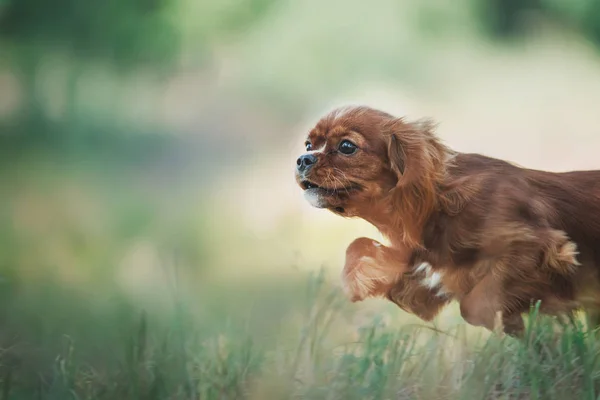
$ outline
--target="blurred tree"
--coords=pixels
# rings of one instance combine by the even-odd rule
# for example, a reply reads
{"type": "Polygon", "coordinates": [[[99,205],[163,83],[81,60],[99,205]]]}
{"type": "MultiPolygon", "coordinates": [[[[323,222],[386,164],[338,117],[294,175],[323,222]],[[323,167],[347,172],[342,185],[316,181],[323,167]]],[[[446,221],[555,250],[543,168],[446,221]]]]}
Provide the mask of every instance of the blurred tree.
{"type": "Polygon", "coordinates": [[[526,17],[528,13],[535,13],[544,18],[549,18],[558,23],[578,31],[585,37],[590,40],[600,49],[600,0],[475,0],[474,4],[477,18],[486,32],[493,37],[502,38],[520,37],[527,29],[529,21],[526,17]]]}
{"type": "Polygon", "coordinates": [[[25,97],[22,120],[39,128],[25,129],[29,134],[40,130],[38,124],[44,117],[35,77],[43,57],[51,52],[57,51],[68,55],[72,64],[66,85],[66,105],[67,117],[71,117],[76,101],[76,85],[85,63],[96,60],[108,62],[122,72],[142,65],[146,67],[161,68],[169,67],[175,61],[179,50],[178,41],[178,32],[171,20],[169,12],[174,2],[170,0],[108,0],[104,1],[88,0],[1,0],[0,5],[0,41],[10,49],[11,60],[18,75],[25,97]]]}
{"type": "Polygon", "coordinates": [[[564,22],[570,26],[574,26],[577,28],[598,47],[600,47],[600,0],[541,0],[542,6],[555,16],[559,16],[564,22]]]}
{"type": "Polygon", "coordinates": [[[54,0],[50,2],[42,0],[5,0],[4,8],[0,18],[0,35],[7,39],[32,45],[57,46],[68,49],[76,56],[83,58],[101,57],[110,59],[124,67],[144,63],[160,64],[170,61],[177,52],[177,31],[169,21],[167,12],[172,1],[168,0],[111,0],[100,2],[92,0],[54,0]]]}
{"type": "Polygon", "coordinates": [[[62,122],[69,123],[78,116],[77,103],[78,83],[86,68],[98,64],[110,67],[112,71],[120,74],[134,72],[142,66],[145,73],[168,73],[178,64],[184,48],[196,59],[205,62],[210,61],[211,50],[231,36],[245,31],[267,14],[267,9],[278,0],[220,0],[216,1],[174,0],[0,0],[0,45],[9,56],[13,69],[19,80],[24,97],[21,114],[16,125],[12,125],[10,132],[14,133],[18,130],[18,136],[63,136],[68,133],[64,126],[54,129],[48,127],[44,99],[37,79],[45,57],[50,54],[57,54],[68,60],[67,79],[63,87],[65,111],[61,116],[62,122]]]}
{"type": "Polygon", "coordinates": [[[475,2],[477,14],[485,30],[494,37],[507,38],[522,34],[525,27],[523,17],[526,13],[539,9],[539,0],[484,0],[475,2]]]}

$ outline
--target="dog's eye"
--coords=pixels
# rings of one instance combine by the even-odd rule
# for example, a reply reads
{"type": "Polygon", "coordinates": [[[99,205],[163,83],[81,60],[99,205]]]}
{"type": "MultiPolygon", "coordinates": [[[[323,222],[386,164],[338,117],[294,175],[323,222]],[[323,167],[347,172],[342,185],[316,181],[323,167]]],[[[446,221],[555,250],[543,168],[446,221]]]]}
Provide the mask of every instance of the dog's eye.
{"type": "Polygon", "coordinates": [[[305,145],[306,151],[311,151],[312,149],[312,144],[310,142],[306,142],[305,145]]]}
{"type": "Polygon", "coordinates": [[[345,140],[340,143],[338,149],[341,153],[346,155],[350,155],[356,152],[357,148],[357,146],[351,142],[347,140],[345,140]]]}

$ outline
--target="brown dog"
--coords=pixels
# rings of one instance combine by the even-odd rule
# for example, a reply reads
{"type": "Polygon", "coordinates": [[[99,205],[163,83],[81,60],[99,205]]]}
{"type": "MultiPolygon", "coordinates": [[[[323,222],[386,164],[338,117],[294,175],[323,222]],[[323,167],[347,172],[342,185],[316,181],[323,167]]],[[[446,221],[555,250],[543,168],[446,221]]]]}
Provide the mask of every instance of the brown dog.
{"type": "Polygon", "coordinates": [[[434,126],[430,121],[410,122],[367,107],[354,107],[334,111],[321,119],[307,136],[307,152],[297,160],[296,179],[311,204],[346,217],[360,217],[376,226],[390,241],[393,249],[407,248],[410,252],[408,265],[435,278],[425,289],[434,289],[460,302],[462,315],[467,322],[492,329],[497,312],[502,312],[506,332],[522,330],[521,313],[527,310],[532,301],[543,300],[541,311],[554,314],[566,312],[582,307],[594,315],[600,306],[600,171],[554,173],[525,169],[503,161],[475,154],[458,153],[443,145],[433,133],[434,126]]]}

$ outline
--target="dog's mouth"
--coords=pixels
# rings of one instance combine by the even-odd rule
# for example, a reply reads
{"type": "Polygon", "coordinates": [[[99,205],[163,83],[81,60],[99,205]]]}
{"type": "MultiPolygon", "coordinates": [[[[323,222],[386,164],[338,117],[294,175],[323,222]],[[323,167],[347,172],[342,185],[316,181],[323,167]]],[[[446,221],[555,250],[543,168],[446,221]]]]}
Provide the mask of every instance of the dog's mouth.
{"type": "Polygon", "coordinates": [[[347,194],[360,188],[358,185],[354,184],[338,188],[329,188],[317,185],[316,183],[307,180],[303,180],[300,184],[303,190],[307,191],[308,190],[312,190],[320,192],[327,195],[334,195],[340,193],[345,193],[347,194]]]}
{"type": "Polygon", "coordinates": [[[309,181],[305,180],[301,182],[301,187],[304,189],[302,190],[317,189],[321,189],[321,187],[309,181]]]}
{"type": "Polygon", "coordinates": [[[300,186],[303,190],[306,198],[315,208],[327,208],[334,212],[342,215],[346,215],[346,210],[342,205],[348,200],[352,193],[361,189],[361,187],[357,184],[352,184],[335,188],[321,186],[312,181],[311,181],[305,179],[298,182],[300,186]]]}

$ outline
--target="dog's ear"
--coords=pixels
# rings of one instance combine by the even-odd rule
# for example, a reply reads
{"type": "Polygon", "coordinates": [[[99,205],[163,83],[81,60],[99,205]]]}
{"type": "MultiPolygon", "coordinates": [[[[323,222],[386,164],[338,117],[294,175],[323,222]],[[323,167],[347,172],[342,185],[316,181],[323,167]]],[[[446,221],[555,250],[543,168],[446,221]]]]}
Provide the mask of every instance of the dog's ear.
{"type": "Polygon", "coordinates": [[[414,122],[407,122],[402,119],[392,119],[384,124],[382,132],[387,141],[387,151],[391,170],[397,175],[397,183],[392,197],[394,201],[393,207],[397,210],[404,229],[404,242],[410,246],[420,246],[422,229],[427,218],[438,205],[438,185],[443,179],[445,172],[445,162],[449,151],[437,138],[433,133],[435,126],[432,120],[427,119],[414,122]]]}
{"type": "Polygon", "coordinates": [[[397,174],[399,179],[403,176],[405,172],[406,160],[406,155],[404,151],[404,147],[401,142],[396,135],[392,133],[389,137],[388,148],[388,156],[390,160],[391,165],[391,169],[397,174]]]}
{"type": "Polygon", "coordinates": [[[392,170],[398,177],[398,185],[404,185],[428,178],[436,173],[443,162],[446,155],[445,148],[433,133],[436,125],[431,119],[424,119],[412,122],[408,122],[400,118],[392,120],[385,124],[384,133],[387,139],[388,155],[392,170]]]}

